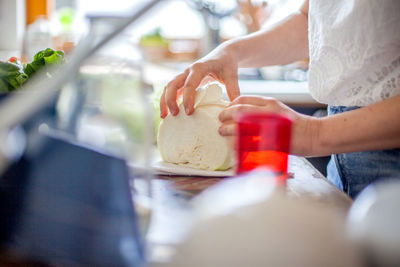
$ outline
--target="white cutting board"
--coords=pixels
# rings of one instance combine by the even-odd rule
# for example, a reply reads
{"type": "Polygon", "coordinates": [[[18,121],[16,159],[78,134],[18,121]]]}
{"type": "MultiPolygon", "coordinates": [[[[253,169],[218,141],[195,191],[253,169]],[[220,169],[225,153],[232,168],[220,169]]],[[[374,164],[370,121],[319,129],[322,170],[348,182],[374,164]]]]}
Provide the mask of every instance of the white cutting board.
{"type": "Polygon", "coordinates": [[[172,163],[168,163],[161,160],[158,160],[152,164],[153,169],[156,171],[156,174],[169,175],[195,176],[212,177],[230,177],[235,175],[235,171],[232,168],[225,171],[212,171],[195,169],[187,166],[174,164],[172,163]]]}

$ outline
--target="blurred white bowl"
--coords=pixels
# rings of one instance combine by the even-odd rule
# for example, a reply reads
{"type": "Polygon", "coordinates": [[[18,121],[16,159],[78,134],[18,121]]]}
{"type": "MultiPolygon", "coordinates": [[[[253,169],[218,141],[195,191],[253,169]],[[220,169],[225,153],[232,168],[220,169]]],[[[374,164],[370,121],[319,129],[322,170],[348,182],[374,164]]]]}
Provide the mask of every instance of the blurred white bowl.
{"type": "Polygon", "coordinates": [[[268,174],[265,179],[260,179],[241,177],[231,179],[206,192],[195,201],[196,223],[183,243],[178,246],[176,254],[168,266],[180,267],[187,266],[196,267],[205,266],[228,267],[239,266],[249,266],[253,267],[262,266],[284,267],[293,266],[299,267],[360,266],[358,256],[345,234],[345,218],[335,212],[315,203],[302,199],[289,197],[281,190],[268,181],[268,174]],[[237,200],[232,200],[232,196],[237,196],[237,200]]]}
{"type": "Polygon", "coordinates": [[[367,261],[373,266],[400,266],[400,180],[390,180],[381,182],[371,185],[363,191],[355,201],[350,210],[348,218],[348,229],[350,237],[362,248],[367,261]]]}

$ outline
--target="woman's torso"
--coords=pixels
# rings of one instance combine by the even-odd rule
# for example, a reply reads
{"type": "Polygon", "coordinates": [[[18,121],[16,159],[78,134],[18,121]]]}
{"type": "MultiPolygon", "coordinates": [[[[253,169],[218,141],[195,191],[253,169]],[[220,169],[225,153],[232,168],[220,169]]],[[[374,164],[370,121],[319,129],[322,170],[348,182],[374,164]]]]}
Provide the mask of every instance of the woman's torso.
{"type": "Polygon", "coordinates": [[[336,106],[365,106],[396,95],[400,93],[400,0],[310,0],[309,15],[309,48],[310,58],[309,85],[310,91],[314,98],[323,103],[336,106]]]}

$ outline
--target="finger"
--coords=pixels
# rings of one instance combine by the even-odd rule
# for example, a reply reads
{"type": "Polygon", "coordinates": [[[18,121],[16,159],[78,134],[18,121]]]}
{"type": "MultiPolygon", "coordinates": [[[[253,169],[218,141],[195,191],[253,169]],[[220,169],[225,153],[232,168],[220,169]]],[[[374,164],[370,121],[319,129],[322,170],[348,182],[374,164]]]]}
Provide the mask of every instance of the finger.
{"type": "Polygon", "coordinates": [[[160,117],[164,119],[168,114],[168,108],[166,104],[165,96],[166,88],[164,88],[164,90],[160,99],[160,117]]]}
{"type": "MultiPolygon", "coordinates": [[[[163,93],[160,99],[160,117],[164,119],[168,114],[168,108],[166,104],[165,89],[164,89],[163,93]]],[[[178,100],[183,94],[183,87],[177,90],[176,99],[178,100]]],[[[179,112],[179,109],[178,110],[179,112]]]]}
{"type": "Polygon", "coordinates": [[[237,105],[228,107],[219,114],[219,120],[224,123],[225,122],[230,120],[234,120],[234,114],[240,112],[262,112],[264,111],[262,107],[260,106],[251,105],[247,104],[239,104],[237,105]]]}
{"type": "Polygon", "coordinates": [[[232,101],[229,106],[231,106],[239,104],[249,104],[259,106],[263,106],[269,103],[269,102],[276,101],[275,99],[271,98],[264,97],[258,96],[249,95],[247,96],[241,96],[232,101]]]}
{"type": "Polygon", "coordinates": [[[230,124],[225,124],[221,125],[218,131],[221,136],[232,136],[237,134],[237,125],[234,123],[228,123],[230,124]]]}
{"type": "Polygon", "coordinates": [[[205,74],[203,70],[198,68],[193,67],[192,70],[188,76],[184,85],[183,96],[183,102],[186,114],[191,115],[194,111],[194,106],[195,96],[196,90],[201,82],[205,76],[205,74]]]}
{"type": "Polygon", "coordinates": [[[232,119],[228,120],[225,120],[222,124],[222,125],[226,124],[237,123],[232,119]]]}
{"type": "Polygon", "coordinates": [[[166,104],[171,112],[171,114],[175,116],[179,113],[179,109],[177,103],[177,91],[183,86],[188,75],[188,71],[185,71],[185,72],[177,76],[166,86],[165,93],[165,100],[166,104]]]}
{"type": "Polygon", "coordinates": [[[238,83],[238,73],[236,72],[232,73],[230,73],[226,75],[225,74],[224,81],[229,99],[232,101],[238,97],[239,97],[240,93],[240,91],[238,83]]]}

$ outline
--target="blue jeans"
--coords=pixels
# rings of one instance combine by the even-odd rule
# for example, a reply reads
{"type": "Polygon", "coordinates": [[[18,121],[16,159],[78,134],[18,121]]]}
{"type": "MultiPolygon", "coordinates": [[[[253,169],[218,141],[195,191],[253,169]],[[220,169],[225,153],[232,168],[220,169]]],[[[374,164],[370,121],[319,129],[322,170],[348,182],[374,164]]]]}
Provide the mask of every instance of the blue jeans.
{"type": "MultiPolygon", "coordinates": [[[[400,178],[400,149],[391,149],[389,150],[383,150],[360,152],[340,154],[332,155],[329,163],[327,167],[327,178],[340,189],[353,198],[368,185],[376,181],[388,178],[400,178]]],[[[336,114],[356,109],[359,107],[330,106],[328,109],[328,115],[336,114]]]]}

